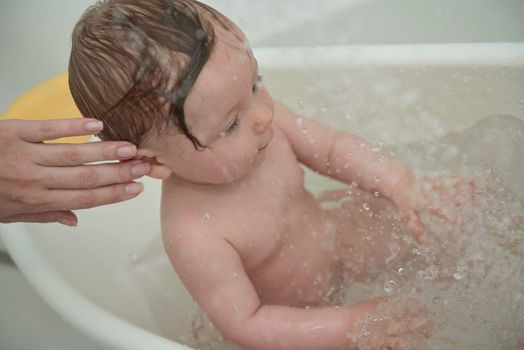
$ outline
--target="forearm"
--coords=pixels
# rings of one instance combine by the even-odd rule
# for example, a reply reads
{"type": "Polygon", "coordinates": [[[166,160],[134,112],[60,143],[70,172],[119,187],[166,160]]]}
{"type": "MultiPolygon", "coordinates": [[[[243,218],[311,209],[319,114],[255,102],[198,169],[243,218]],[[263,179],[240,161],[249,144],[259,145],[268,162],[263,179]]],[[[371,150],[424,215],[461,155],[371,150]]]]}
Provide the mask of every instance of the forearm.
{"type": "Polygon", "coordinates": [[[394,189],[399,185],[403,184],[405,180],[413,176],[410,170],[381,151],[375,151],[372,145],[356,135],[341,132],[335,129],[327,127],[307,118],[296,118],[292,111],[279,104],[275,104],[278,117],[277,123],[287,135],[299,160],[315,171],[332,177],[347,184],[354,182],[361,188],[370,192],[378,192],[390,199],[394,189]]]}
{"type": "Polygon", "coordinates": [[[374,309],[375,301],[370,301],[351,307],[330,307],[306,309],[274,305],[264,305],[249,319],[237,329],[230,332],[229,336],[236,342],[250,349],[263,350],[292,350],[349,349],[355,347],[347,335],[356,331],[363,321],[365,313],[374,309]]]}
{"type": "Polygon", "coordinates": [[[369,192],[377,192],[390,199],[400,185],[414,176],[410,169],[401,164],[389,156],[380,149],[375,149],[372,145],[356,135],[338,132],[333,140],[333,142],[329,156],[328,169],[327,171],[330,176],[340,181],[347,183],[355,183],[361,188],[369,192]]]}

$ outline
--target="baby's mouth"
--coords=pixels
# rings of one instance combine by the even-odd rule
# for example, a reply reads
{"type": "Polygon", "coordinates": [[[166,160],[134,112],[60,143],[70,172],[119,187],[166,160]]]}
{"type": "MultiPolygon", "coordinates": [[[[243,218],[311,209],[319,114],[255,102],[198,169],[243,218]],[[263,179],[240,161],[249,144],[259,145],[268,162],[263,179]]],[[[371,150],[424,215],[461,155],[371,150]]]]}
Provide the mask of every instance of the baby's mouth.
{"type": "Polygon", "coordinates": [[[268,139],[267,143],[263,146],[259,148],[258,147],[257,153],[262,151],[268,147],[273,137],[273,132],[271,128],[270,133],[270,137],[268,139]]]}
{"type": "Polygon", "coordinates": [[[258,152],[260,152],[267,148],[269,145],[269,141],[266,145],[258,149],[258,152]]]}

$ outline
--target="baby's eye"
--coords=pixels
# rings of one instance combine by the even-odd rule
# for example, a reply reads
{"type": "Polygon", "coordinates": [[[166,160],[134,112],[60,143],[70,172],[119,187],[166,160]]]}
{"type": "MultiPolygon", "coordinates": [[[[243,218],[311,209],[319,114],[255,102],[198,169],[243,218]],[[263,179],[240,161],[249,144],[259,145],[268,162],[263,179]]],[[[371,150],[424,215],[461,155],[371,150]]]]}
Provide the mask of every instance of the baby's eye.
{"type": "Polygon", "coordinates": [[[252,91],[254,93],[262,89],[263,85],[263,76],[259,75],[257,78],[257,81],[253,84],[252,91]]]}
{"type": "Polygon", "coordinates": [[[237,115],[233,121],[221,134],[221,136],[227,136],[229,135],[235,130],[239,123],[239,116],[237,115]]]}

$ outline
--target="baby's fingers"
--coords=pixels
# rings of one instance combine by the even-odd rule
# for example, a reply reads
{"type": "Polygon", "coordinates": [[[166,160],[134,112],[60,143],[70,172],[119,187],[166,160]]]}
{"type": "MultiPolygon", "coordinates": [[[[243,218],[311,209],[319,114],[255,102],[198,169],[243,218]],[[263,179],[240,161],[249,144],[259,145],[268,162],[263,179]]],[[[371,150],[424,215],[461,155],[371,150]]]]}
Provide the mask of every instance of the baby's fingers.
{"type": "Polygon", "coordinates": [[[444,204],[429,208],[430,212],[454,224],[461,224],[462,219],[459,213],[458,206],[456,203],[451,202],[451,203],[444,204]]]}
{"type": "Polygon", "coordinates": [[[401,214],[403,216],[407,230],[408,230],[419,244],[425,243],[425,234],[424,236],[425,226],[421,221],[419,216],[413,211],[409,210],[401,214]]]}
{"type": "Polygon", "coordinates": [[[463,180],[455,185],[455,191],[456,195],[454,199],[459,206],[467,201],[466,200],[470,201],[476,196],[483,193],[476,186],[474,180],[467,180],[463,180]]]}
{"type": "Polygon", "coordinates": [[[423,337],[428,338],[432,335],[433,327],[433,321],[429,318],[422,315],[419,315],[412,320],[410,324],[410,331],[411,331],[416,334],[422,335],[423,337]]]}

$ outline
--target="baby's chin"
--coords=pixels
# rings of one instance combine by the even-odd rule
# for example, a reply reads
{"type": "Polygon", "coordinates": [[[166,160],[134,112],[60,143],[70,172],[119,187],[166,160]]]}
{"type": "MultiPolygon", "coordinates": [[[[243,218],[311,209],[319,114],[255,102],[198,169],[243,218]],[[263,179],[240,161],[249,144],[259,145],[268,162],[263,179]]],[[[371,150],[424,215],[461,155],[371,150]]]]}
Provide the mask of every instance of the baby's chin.
{"type": "Polygon", "coordinates": [[[241,167],[235,167],[234,169],[228,168],[223,170],[223,177],[220,181],[214,184],[220,184],[233,183],[244,179],[249,176],[258,168],[262,165],[266,158],[266,150],[265,149],[261,150],[258,150],[250,160],[246,164],[241,167]]]}

